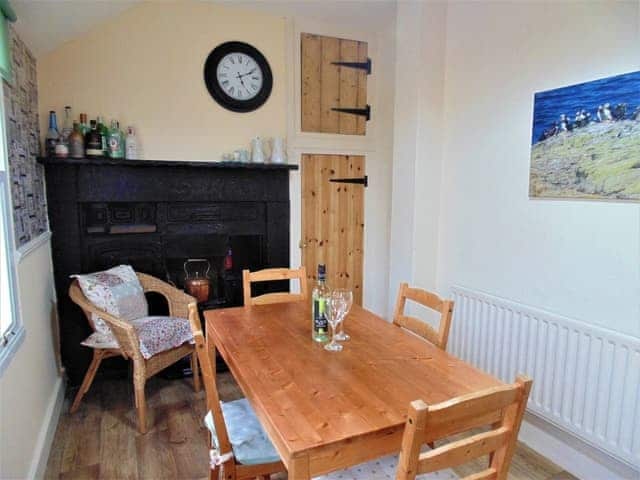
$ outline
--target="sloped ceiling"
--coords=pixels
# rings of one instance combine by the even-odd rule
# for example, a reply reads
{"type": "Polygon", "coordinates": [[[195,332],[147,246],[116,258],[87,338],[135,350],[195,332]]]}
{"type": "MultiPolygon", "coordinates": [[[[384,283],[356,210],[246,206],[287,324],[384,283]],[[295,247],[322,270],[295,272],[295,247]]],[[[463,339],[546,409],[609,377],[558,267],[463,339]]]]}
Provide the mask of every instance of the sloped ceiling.
{"type": "MultiPolygon", "coordinates": [[[[11,0],[18,17],[15,28],[36,57],[43,55],[64,43],[87,32],[97,25],[144,1],[144,0],[11,0]]],[[[326,22],[337,21],[361,22],[369,27],[380,28],[395,20],[395,0],[202,0],[225,5],[258,10],[276,15],[313,17],[326,22]]],[[[167,0],[146,0],[155,2],[167,0]]],[[[178,0],[185,2],[197,0],[178,0]]]]}

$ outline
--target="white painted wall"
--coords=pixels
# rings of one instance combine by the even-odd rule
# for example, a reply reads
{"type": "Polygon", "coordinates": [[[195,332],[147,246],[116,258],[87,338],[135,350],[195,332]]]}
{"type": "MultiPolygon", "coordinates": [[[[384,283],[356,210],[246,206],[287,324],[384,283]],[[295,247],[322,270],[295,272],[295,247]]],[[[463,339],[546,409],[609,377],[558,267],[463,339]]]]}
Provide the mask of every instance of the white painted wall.
{"type": "Polygon", "coordinates": [[[551,5],[537,2],[467,2],[450,4],[447,13],[444,172],[442,187],[443,203],[441,212],[438,287],[444,291],[455,283],[627,334],[640,336],[640,208],[638,204],[601,202],[532,200],[528,199],[528,181],[533,92],[640,69],[639,1],[621,2],[558,2],[551,5]]]}
{"type": "Polygon", "coordinates": [[[395,81],[399,93],[396,97],[394,116],[394,145],[392,212],[391,224],[388,314],[393,310],[399,284],[404,281],[416,284],[428,289],[436,289],[437,267],[438,231],[440,207],[445,64],[446,2],[399,2],[396,21],[397,32],[395,81]]]}

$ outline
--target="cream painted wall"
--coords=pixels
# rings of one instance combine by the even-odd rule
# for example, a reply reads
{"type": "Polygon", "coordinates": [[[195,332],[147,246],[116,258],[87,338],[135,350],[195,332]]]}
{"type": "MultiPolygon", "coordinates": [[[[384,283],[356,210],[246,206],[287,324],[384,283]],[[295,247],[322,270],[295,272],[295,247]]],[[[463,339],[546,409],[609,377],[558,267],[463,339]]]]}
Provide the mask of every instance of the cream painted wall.
{"type": "Polygon", "coordinates": [[[58,420],[55,412],[62,390],[62,380],[58,374],[53,352],[53,345],[50,315],[53,296],[53,278],[51,272],[50,244],[48,240],[22,259],[18,267],[18,279],[20,295],[20,309],[26,332],[25,339],[8,367],[0,378],[0,478],[28,478],[37,472],[42,451],[46,455],[48,448],[47,436],[50,422],[58,420]]]}
{"type": "Polygon", "coordinates": [[[101,113],[106,119],[119,118],[121,126],[134,125],[137,129],[144,159],[216,160],[221,158],[222,153],[249,147],[250,139],[257,135],[267,138],[286,134],[285,18],[267,14],[213,4],[209,2],[180,1],[176,2],[148,2],[129,10],[37,59],[42,130],[44,136],[49,109],[55,109],[60,113],[66,104],[73,106],[75,115],[86,111],[91,118],[101,113]],[[223,109],[210,96],[203,82],[203,63],[212,49],[222,42],[237,39],[252,44],[266,56],[273,72],[274,84],[271,96],[263,107],[251,113],[239,114],[223,109]]]}

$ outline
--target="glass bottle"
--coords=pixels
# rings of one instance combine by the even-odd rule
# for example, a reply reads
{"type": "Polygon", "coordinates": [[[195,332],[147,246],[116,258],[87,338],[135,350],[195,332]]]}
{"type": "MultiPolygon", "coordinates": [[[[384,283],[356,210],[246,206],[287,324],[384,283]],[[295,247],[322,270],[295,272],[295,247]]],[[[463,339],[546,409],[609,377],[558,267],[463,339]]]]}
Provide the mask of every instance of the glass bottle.
{"type": "Polygon", "coordinates": [[[73,130],[69,136],[69,153],[72,158],[83,158],[85,155],[84,141],[84,137],[80,131],[80,127],[78,122],[74,122],[74,126],[73,130]]]}
{"type": "Polygon", "coordinates": [[[112,120],[111,125],[108,136],[108,147],[109,157],[114,158],[123,158],[124,154],[123,145],[123,137],[122,133],[119,128],[119,122],[116,120],[112,120]]]}
{"type": "Polygon", "coordinates": [[[330,290],[325,281],[326,277],[326,268],[324,264],[318,264],[318,281],[312,292],[312,339],[317,342],[325,342],[329,340],[329,335],[328,330],[329,326],[326,314],[327,304],[330,294],[330,290]]]}
{"type": "Polygon", "coordinates": [[[61,136],[61,142],[69,146],[69,137],[73,131],[72,124],[72,111],[71,106],[65,106],[63,125],[61,136]]]}
{"type": "Polygon", "coordinates": [[[103,148],[103,155],[108,157],[108,140],[109,130],[107,126],[104,122],[102,117],[98,115],[97,120],[97,127],[99,134],[100,132],[103,148]]]}
{"type": "Polygon", "coordinates": [[[95,120],[91,120],[90,125],[91,125],[91,129],[85,137],[86,153],[86,157],[102,157],[103,155],[102,144],[100,134],[97,129],[97,124],[95,120]]]}
{"type": "Polygon", "coordinates": [[[79,125],[80,131],[85,138],[88,133],[89,133],[90,129],[90,127],[87,120],[87,114],[85,113],[81,113],[80,116],[80,123],[79,125]]]}
{"type": "Polygon", "coordinates": [[[55,147],[59,141],[60,137],[57,126],[57,119],[55,111],[49,111],[49,128],[46,135],[45,140],[45,150],[46,156],[51,157],[55,156],[55,147]]]}
{"type": "Polygon", "coordinates": [[[127,129],[127,135],[125,141],[125,158],[131,160],[139,159],[138,158],[137,145],[137,141],[133,127],[130,125],[127,129]]]}

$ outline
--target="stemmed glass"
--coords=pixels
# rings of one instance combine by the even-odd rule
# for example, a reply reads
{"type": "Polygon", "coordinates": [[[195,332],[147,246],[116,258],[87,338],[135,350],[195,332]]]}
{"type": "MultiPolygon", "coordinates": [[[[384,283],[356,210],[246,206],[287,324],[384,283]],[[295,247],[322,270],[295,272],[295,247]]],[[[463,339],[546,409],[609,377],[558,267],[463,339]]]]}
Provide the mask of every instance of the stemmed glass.
{"type": "Polygon", "coordinates": [[[334,290],[331,295],[334,297],[340,298],[340,301],[343,302],[344,311],[343,314],[342,319],[339,324],[339,330],[335,338],[339,341],[346,341],[350,339],[350,336],[344,332],[344,319],[349,312],[352,306],[353,302],[353,295],[351,290],[340,288],[334,290]]]}
{"type": "Polygon", "coordinates": [[[343,346],[336,341],[337,328],[343,319],[345,314],[346,304],[343,298],[339,295],[334,295],[333,292],[327,300],[326,307],[326,315],[328,323],[332,326],[332,337],[331,342],[325,345],[324,348],[329,351],[337,352],[342,350],[343,346]]]}

